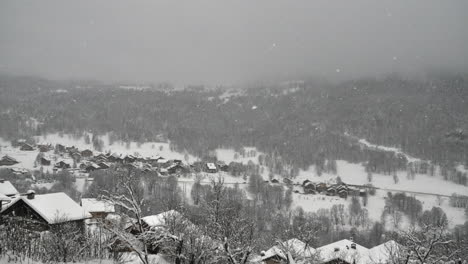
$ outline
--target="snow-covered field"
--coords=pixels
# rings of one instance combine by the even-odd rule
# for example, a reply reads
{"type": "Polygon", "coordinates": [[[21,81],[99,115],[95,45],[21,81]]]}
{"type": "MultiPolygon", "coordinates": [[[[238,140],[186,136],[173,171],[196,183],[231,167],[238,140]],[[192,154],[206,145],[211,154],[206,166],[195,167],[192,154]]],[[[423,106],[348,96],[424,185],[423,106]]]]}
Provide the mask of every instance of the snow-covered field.
{"type": "Polygon", "coordinates": [[[219,148],[215,150],[217,159],[221,160],[227,163],[228,164],[231,162],[238,162],[246,164],[251,160],[254,164],[258,164],[258,156],[262,154],[262,153],[258,151],[255,147],[244,147],[245,153],[245,155],[241,155],[240,153],[235,151],[232,149],[223,148],[219,148]]]}
{"type": "MultiPolygon", "coordinates": [[[[386,175],[375,173],[372,174],[372,180],[371,184],[378,188],[395,190],[430,193],[444,195],[450,195],[454,193],[468,195],[468,186],[459,185],[449,181],[445,181],[440,175],[431,176],[422,174],[416,174],[414,180],[408,179],[405,171],[397,171],[398,183],[395,183],[392,175],[386,175]]],[[[304,180],[308,179],[314,182],[331,182],[335,181],[338,175],[344,182],[348,184],[361,185],[369,183],[365,169],[362,164],[351,163],[341,160],[337,160],[337,175],[324,173],[320,176],[318,176],[313,165],[306,171],[301,170],[298,177],[293,180],[296,182],[302,183],[304,180]]]]}
{"type": "MultiPolygon", "coordinates": [[[[103,142],[102,152],[108,152],[122,154],[126,155],[129,154],[133,155],[137,154],[141,156],[147,157],[159,155],[167,159],[180,159],[188,162],[192,162],[196,160],[196,158],[190,154],[177,152],[170,149],[170,142],[147,142],[140,144],[136,142],[130,142],[116,141],[111,144],[110,143],[108,134],[99,137],[103,142]],[[188,160],[183,159],[187,156],[188,160]]],[[[48,134],[46,135],[35,138],[38,142],[56,144],[61,144],[65,146],[74,146],[81,150],[88,149],[95,151],[92,143],[86,144],[84,137],[79,138],[75,138],[70,135],[65,135],[61,136],[58,134],[48,134]]]]}
{"type": "MultiPolygon", "coordinates": [[[[468,187],[456,184],[448,181],[444,181],[440,175],[432,176],[417,174],[414,180],[407,179],[406,172],[402,171],[397,173],[399,183],[395,183],[392,175],[385,175],[376,173],[372,174],[372,184],[379,189],[376,195],[369,198],[367,207],[369,212],[369,217],[373,220],[379,220],[385,203],[385,198],[388,191],[397,192],[401,191],[412,192],[419,192],[443,195],[450,195],[454,193],[468,196],[468,187]]],[[[144,156],[154,156],[159,155],[167,159],[179,159],[189,163],[196,161],[197,157],[184,153],[175,152],[170,149],[170,143],[164,142],[149,142],[141,144],[116,141],[110,144],[108,135],[99,137],[103,142],[103,152],[119,153],[123,155],[130,154],[144,156]]],[[[307,179],[313,182],[335,182],[338,175],[347,184],[363,185],[369,183],[367,173],[363,165],[351,163],[341,160],[337,160],[337,175],[325,173],[319,176],[315,171],[315,167],[311,166],[308,170],[301,170],[297,177],[293,179],[294,183],[301,183],[307,179]]],[[[322,195],[306,195],[299,193],[293,193],[293,207],[300,206],[306,211],[316,211],[322,208],[330,208],[335,204],[349,205],[350,200],[322,195]]],[[[440,206],[447,214],[451,226],[465,222],[464,209],[450,207],[447,197],[438,197],[434,195],[417,194],[407,193],[413,195],[423,203],[424,209],[430,209],[434,206],[440,206]]],[[[25,168],[31,170],[37,170],[41,167],[33,165],[39,150],[29,151],[22,151],[0,138],[0,156],[8,155],[21,162],[15,165],[2,167],[25,168]]],[[[218,159],[228,164],[232,161],[237,162],[258,164],[258,156],[263,154],[253,147],[245,147],[244,155],[231,149],[221,148],[214,150],[218,159]]],[[[65,146],[76,146],[79,150],[90,149],[95,151],[92,144],[87,144],[84,138],[75,138],[70,135],[49,134],[44,136],[36,137],[36,141],[42,143],[61,144],[65,146]]],[[[248,180],[241,177],[234,177],[226,173],[215,174],[203,174],[202,184],[210,184],[212,179],[220,175],[224,178],[224,182],[229,186],[239,182],[241,188],[246,189],[248,180]]],[[[190,202],[190,194],[195,176],[184,178],[179,178],[181,188],[190,202]]],[[[418,160],[394,148],[374,145],[364,140],[358,141],[365,146],[395,152],[407,156],[409,160],[418,160]]],[[[83,175],[77,175],[76,185],[78,190],[82,192],[86,188],[87,180],[83,175]]],[[[52,171],[54,163],[68,157],[53,157],[51,166],[43,166],[44,171],[52,171]]],[[[264,167],[261,174],[264,179],[268,180],[269,169],[264,167]]],[[[38,183],[37,186],[50,187],[52,183],[38,183]]],[[[302,187],[294,186],[295,190],[302,192],[302,187]]],[[[53,150],[45,155],[53,156],[53,150]]],[[[277,179],[281,180],[280,176],[274,175],[277,179]]],[[[465,168],[460,166],[460,170],[465,168]]]]}

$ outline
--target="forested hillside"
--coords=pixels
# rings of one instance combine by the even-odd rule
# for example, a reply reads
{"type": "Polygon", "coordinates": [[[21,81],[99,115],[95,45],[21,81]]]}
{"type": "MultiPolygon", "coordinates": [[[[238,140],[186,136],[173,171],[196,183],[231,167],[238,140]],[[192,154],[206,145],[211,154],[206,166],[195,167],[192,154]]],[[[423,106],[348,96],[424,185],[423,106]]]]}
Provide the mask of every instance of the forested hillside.
{"type": "MultiPolygon", "coordinates": [[[[383,79],[368,79],[344,82],[339,84],[317,84],[309,81],[297,87],[275,85],[242,88],[226,96],[226,89],[161,90],[156,88],[140,89],[121,89],[118,84],[104,84],[93,82],[77,82],[53,81],[30,77],[0,76],[0,136],[9,139],[24,138],[49,132],[61,132],[79,135],[86,130],[100,134],[110,132],[113,139],[134,140],[141,142],[163,138],[170,139],[176,149],[184,149],[201,157],[208,155],[209,151],[221,146],[228,147],[254,146],[266,153],[281,158],[287,163],[303,169],[313,164],[324,167],[325,160],[343,159],[354,162],[376,161],[373,170],[388,173],[398,169],[405,169],[406,164],[393,155],[363,148],[355,144],[357,139],[364,138],[375,144],[397,147],[414,156],[448,167],[459,163],[468,165],[468,75],[435,75],[422,80],[406,80],[395,76],[383,79]]],[[[458,179],[458,183],[466,184],[466,177],[458,179]]]]}

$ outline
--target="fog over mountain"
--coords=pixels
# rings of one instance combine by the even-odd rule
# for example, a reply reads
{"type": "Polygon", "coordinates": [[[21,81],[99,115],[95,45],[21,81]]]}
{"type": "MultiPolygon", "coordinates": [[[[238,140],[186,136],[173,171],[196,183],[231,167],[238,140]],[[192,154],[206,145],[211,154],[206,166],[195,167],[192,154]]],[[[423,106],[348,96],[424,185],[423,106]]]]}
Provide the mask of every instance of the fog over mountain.
{"type": "Polygon", "coordinates": [[[294,1],[264,0],[248,1],[220,1],[216,0],[184,1],[163,0],[159,1],[88,0],[74,1],[52,0],[28,1],[4,0],[0,4],[0,72],[41,75],[50,78],[82,78],[103,80],[168,81],[178,83],[199,82],[215,84],[235,83],[256,80],[301,78],[305,76],[318,76],[330,79],[344,79],[393,73],[418,74],[428,70],[466,71],[468,67],[468,34],[467,1],[402,1],[321,1],[302,0],[294,1]]]}

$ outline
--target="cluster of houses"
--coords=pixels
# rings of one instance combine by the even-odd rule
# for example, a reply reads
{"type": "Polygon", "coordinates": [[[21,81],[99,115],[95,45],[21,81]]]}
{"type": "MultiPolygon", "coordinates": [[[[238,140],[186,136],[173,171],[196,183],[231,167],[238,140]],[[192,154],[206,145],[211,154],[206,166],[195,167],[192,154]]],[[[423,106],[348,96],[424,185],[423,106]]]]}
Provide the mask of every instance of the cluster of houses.
{"type": "MultiPolygon", "coordinates": [[[[38,144],[34,146],[23,141],[16,141],[14,145],[22,151],[30,151],[39,150],[39,154],[36,160],[39,166],[53,166],[53,170],[60,170],[78,169],[82,172],[87,173],[98,170],[109,169],[112,165],[137,168],[144,172],[155,172],[161,175],[181,174],[195,171],[199,172],[214,173],[221,171],[229,171],[229,166],[222,161],[210,162],[198,162],[188,165],[177,159],[166,159],[159,155],[148,157],[137,156],[128,154],[110,153],[94,153],[89,149],[80,150],[74,146],[68,147],[57,143],[54,147],[50,144],[38,144]],[[54,154],[46,153],[54,149],[54,154]]],[[[11,166],[19,163],[19,161],[5,154],[0,160],[0,166],[11,166]]]]}
{"type": "MultiPolygon", "coordinates": [[[[114,204],[109,202],[92,198],[82,198],[80,205],[64,193],[35,194],[33,190],[21,195],[10,182],[0,180],[0,222],[6,216],[19,218],[25,221],[16,221],[28,226],[24,227],[37,232],[48,231],[53,225],[74,224],[83,230],[94,227],[99,220],[103,222],[116,217],[114,204]]],[[[258,254],[252,254],[249,263],[266,264],[288,263],[288,260],[294,259],[295,263],[310,263],[311,259],[315,263],[321,263],[332,264],[336,263],[349,264],[377,264],[392,263],[403,254],[403,247],[392,240],[378,246],[368,249],[350,240],[341,240],[315,249],[297,239],[291,239],[284,242],[280,242],[271,248],[258,254]]],[[[173,227],[188,229],[192,233],[197,233],[198,228],[177,211],[172,210],[158,214],[142,217],[142,227],[144,231],[153,230],[159,228],[171,229],[173,227]]],[[[119,225],[130,235],[138,235],[142,230],[136,226],[137,221],[130,219],[123,225],[119,225]]],[[[109,248],[115,251],[125,252],[133,250],[118,240],[109,248]]],[[[165,250],[160,247],[148,247],[149,254],[161,254],[165,250]]],[[[168,243],[177,242],[177,237],[169,236],[173,241],[169,240],[168,243]]],[[[214,244],[219,244],[222,248],[222,243],[214,242],[214,244]]]]}
{"type": "Polygon", "coordinates": [[[305,194],[310,194],[323,193],[329,196],[338,196],[345,199],[350,195],[355,196],[367,196],[368,191],[364,188],[357,189],[349,186],[343,182],[335,184],[317,183],[311,182],[310,180],[306,180],[302,182],[302,187],[305,194]]]}
{"type": "Polygon", "coordinates": [[[291,258],[297,263],[311,263],[334,264],[380,264],[399,263],[399,259],[405,257],[406,251],[403,246],[392,240],[386,242],[372,248],[366,248],[356,243],[351,239],[344,239],[315,249],[298,239],[294,238],[283,242],[279,242],[274,246],[266,251],[262,251],[260,257],[260,263],[267,264],[290,263],[291,258]]]}
{"type": "MultiPolygon", "coordinates": [[[[96,227],[96,222],[107,223],[112,223],[112,219],[122,219],[117,216],[115,208],[111,202],[92,198],[83,198],[79,204],[64,193],[37,194],[33,191],[29,191],[23,194],[19,193],[9,181],[0,180],[0,226],[5,216],[23,220],[16,223],[25,224],[25,228],[38,232],[47,231],[53,226],[72,223],[83,229],[96,227]]],[[[407,258],[408,250],[392,240],[371,248],[367,248],[358,244],[351,239],[345,239],[316,248],[312,247],[298,239],[294,238],[283,242],[278,241],[276,245],[258,254],[252,254],[249,263],[256,264],[267,264],[290,263],[292,259],[297,264],[313,263],[332,264],[378,264],[399,263],[398,259],[407,258]]],[[[167,231],[174,227],[188,229],[191,233],[198,234],[198,228],[177,211],[172,210],[158,214],[142,217],[142,227],[145,231],[163,228],[167,231]]],[[[135,219],[128,219],[125,223],[118,225],[130,235],[137,235],[143,231],[136,225],[135,219]]],[[[109,247],[112,251],[129,252],[133,249],[117,241],[109,247]]],[[[164,254],[164,248],[158,247],[148,247],[149,254],[164,254]]],[[[168,243],[177,243],[177,237],[169,236],[168,243]]],[[[222,243],[214,241],[213,243],[222,247],[222,243]]]]}

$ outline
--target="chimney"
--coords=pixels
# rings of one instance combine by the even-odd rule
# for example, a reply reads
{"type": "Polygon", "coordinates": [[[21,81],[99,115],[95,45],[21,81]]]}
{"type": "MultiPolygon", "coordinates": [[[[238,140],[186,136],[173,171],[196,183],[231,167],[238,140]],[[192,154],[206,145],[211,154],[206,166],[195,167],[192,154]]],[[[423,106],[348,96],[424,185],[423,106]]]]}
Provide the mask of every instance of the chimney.
{"type": "Polygon", "coordinates": [[[35,191],[31,190],[28,190],[26,194],[27,194],[27,199],[31,200],[35,198],[35,191]]]}

